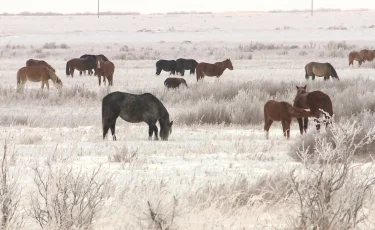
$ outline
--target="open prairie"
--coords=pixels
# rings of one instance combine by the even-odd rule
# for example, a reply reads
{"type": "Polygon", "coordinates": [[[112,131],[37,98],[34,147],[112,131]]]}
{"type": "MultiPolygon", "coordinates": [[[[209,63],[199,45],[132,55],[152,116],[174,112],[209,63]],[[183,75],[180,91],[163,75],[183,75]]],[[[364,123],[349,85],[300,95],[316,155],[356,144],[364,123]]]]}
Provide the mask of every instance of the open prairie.
{"type": "MultiPolygon", "coordinates": [[[[323,145],[318,136],[330,136],[324,128],[317,134],[312,118],[307,135],[300,136],[297,122],[293,118],[290,140],[284,138],[280,122],[273,122],[269,139],[264,136],[263,105],[270,99],[292,103],[297,92],[295,86],[307,85],[308,91],[321,90],[330,96],[333,104],[335,125],[340,128],[334,139],[343,138],[341,145],[356,148],[364,143],[353,146],[349,139],[362,140],[366,143],[366,157],[356,157],[355,164],[361,168],[372,168],[372,158],[367,156],[373,149],[374,133],[372,129],[375,107],[375,62],[366,62],[361,67],[348,65],[348,55],[352,50],[375,49],[375,12],[370,11],[354,12],[318,12],[312,17],[306,13],[276,13],[109,16],[45,16],[0,16],[0,134],[3,156],[2,172],[8,171],[7,177],[2,176],[1,185],[11,183],[11,203],[5,198],[3,186],[0,195],[3,206],[15,211],[8,229],[282,229],[293,229],[302,214],[296,196],[297,187],[284,185],[291,169],[303,167],[304,163],[294,157],[297,147],[323,145]],[[103,97],[114,90],[137,94],[148,92],[154,94],[165,106],[174,122],[171,136],[168,141],[148,141],[148,126],[144,123],[131,124],[118,117],[116,129],[117,141],[112,141],[112,137],[102,138],[101,106],[103,97]],[[234,67],[232,71],[227,69],[220,78],[206,78],[197,83],[196,77],[186,71],[184,77],[189,87],[172,90],[165,89],[163,82],[170,74],[164,71],[157,77],[155,64],[158,59],[176,59],[181,57],[195,59],[199,62],[216,62],[230,58],[234,67]],[[103,54],[115,64],[114,86],[98,86],[97,76],[80,75],[76,70],[73,78],[67,77],[65,71],[66,61],[84,54],[103,54]],[[45,60],[52,66],[63,83],[62,90],[57,90],[50,81],[50,89],[40,90],[41,83],[27,82],[23,91],[17,91],[16,79],[17,71],[30,58],[45,60]],[[314,81],[305,79],[305,65],[311,61],[330,62],[338,73],[341,81],[317,77],[314,81]]],[[[374,228],[374,207],[364,200],[363,215],[372,215],[369,219],[349,226],[362,229],[374,228]]],[[[373,170],[366,173],[366,178],[374,178],[373,170]]],[[[345,191],[340,187],[337,193],[345,191]]]]}

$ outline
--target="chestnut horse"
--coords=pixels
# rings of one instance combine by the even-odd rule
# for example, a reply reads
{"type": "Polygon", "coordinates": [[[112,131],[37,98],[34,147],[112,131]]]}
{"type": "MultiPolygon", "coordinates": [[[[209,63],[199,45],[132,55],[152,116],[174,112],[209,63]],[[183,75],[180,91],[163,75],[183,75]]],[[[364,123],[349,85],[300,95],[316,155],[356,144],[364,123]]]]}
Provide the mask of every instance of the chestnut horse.
{"type": "MultiPolygon", "coordinates": [[[[320,91],[307,92],[306,86],[300,87],[296,86],[297,90],[297,94],[294,101],[294,106],[298,108],[310,109],[313,117],[319,118],[322,112],[320,111],[324,111],[326,113],[323,113],[325,118],[324,122],[326,125],[331,124],[331,120],[333,115],[333,108],[331,99],[328,95],[320,91]]],[[[299,124],[300,132],[302,135],[304,130],[306,132],[308,126],[308,118],[297,118],[299,124]]],[[[320,123],[319,119],[315,119],[317,123],[316,127],[319,132],[320,129],[320,123]]]]}
{"type": "Polygon", "coordinates": [[[354,59],[356,62],[357,60],[360,67],[361,65],[361,64],[367,61],[370,62],[374,60],[375,58],[375,51],[373,50],[369,50],[365,49],[358,52],[354,51],[350,53],[349,54],[349,66],[352,65],[353,65],[354,59]]]}
{"type": "Polygon", "coordinates": [[[226,59],[226,60],[221,62],[217,62],[213,64],[207,63],[202,62],[197,64],[196,68],[196,72],[197,82],[205,76],[212,77],[216,76],[218,78],[222,75],[225,69],[228,68],[229,70],[233,70],[233,66],[231,61],[230,59],[226,59]]]}
{"type": "Polygon", "coordinates": [[[42,60],[40,60],[30,59],[26,61],[26,67],[39,66],[44,66],[50,69],[54,72],[55,72],[55,69],[50,66],[46,61],[42,60]]]}
{"type": "Polygon", "coordinates": [[[74,70],[76,69],[81,72],[84,71],[88,70],[90,75],[94,72],[91,70],[96,68],[96,64],[94,60],[90,58],[75,58],[70,60],[66,63],[66,75],[69,76],[69,74],[72,78],[74,74],[74,70]]]}
{"type": "Polygon", "coordinates": [[[113,76],[115,68],[114,64],[110,61],[103,61],[103,59],[99,56],[97,56],[97,73],[99,84],[100,87],[101,83],[101,78],[103,75],[103,82],[105,86],[106,82],[105,80],[107,77],[109,86],[112,86],[113,84],[113,76]]]}
{"type": "Polygon", "coordinates": [[[296,108],[289,103],[284,101],[278,102],[279,101],[269,100],[264,106],[264,130],[266,133],[266,138],[269,139],[269,131],[270,127],[274,121],[281,121],[283,129],[283,133],[289,140],[290,136],[290,127],[292,119],[293,118],[309,117],[311,114],[309,110],[300,108],[296,108]]]}
{"type": "Polygon", "coordinates": [[[52,80],[56,88],[60,89],[63,85],[61,81],[54,72],[50,69],[44,66],[34,66],[30,67],[23,67],[17,71],[17,83],[18,89],[21,84],[23,85],[25,84],[27,80],[33,82],[42,82],[41,86],[42,90],[46,84],[48,90],[49,88],[49,84],[48,80],[52,80]]]}

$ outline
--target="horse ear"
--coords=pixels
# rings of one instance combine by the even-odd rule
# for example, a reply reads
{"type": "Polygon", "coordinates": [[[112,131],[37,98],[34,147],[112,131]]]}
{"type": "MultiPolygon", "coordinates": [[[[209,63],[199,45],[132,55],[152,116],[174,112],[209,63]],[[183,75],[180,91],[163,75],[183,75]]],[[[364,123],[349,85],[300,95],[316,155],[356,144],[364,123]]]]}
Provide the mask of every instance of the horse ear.
{"type": "Polygon", "coordinates": [[[302,88],[306,89],[307,87],[307,85],[306,85],[302,88]]]}
{"type": "Polygon", "coordinates": [[[297,91],[299,88],[297,85],[296,87],[297,91]]]}

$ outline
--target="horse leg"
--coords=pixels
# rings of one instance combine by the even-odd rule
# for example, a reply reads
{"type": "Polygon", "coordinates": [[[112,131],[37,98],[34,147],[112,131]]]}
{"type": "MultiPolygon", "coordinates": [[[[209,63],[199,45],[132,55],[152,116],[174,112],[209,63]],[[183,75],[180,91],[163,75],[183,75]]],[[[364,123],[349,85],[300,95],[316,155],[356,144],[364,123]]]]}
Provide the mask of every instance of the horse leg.
{"type": "Polygon", "coordinates": [[[98,74],[98,78],[99,86],[101,86],[101,78],[100,74],[98,74]]]}
{"type": "Polygon", "coordinates": [[[306,72],[305,74],[305,79],[308,80],[309,78],[308,74],[306,72]]]}
{"type": "Polygon", "coordinates": [[[305,134],[307,132],[308,126],[308,119],[306,116],[304,119],[303,117],[304,123],[304,127],[303,127],[305,134]]]}
{"type": "Polygon", "coordinates": [[[82,71],[79,71],[80,76],[82,76],[82,71]]]}
{"type": "Polygon", "coordinates": [[[45,83],[47,87],[48,91],[49,89],[49,84],[48,79],[45,83]]]}
{"type": "Polygon", "coordinates": [[[265,118],[265,123],[264,127],[265,135],[266,139],[269,139],[269,130],[271,125],[272,125],[273,122],[274,121],[267,118],[265,118]]]}
{"type": "Polygon", "coordinates": [[[73,69],[75,68],[71,69],[71,76],[73,79],[74,74],[74,70],[76,69],[73,69]]]}
{"type": "Polygon", "coordinates": [[[44,89],[44,85],[45,83],[42,79],[41,87],[42,91],[44,89]]]}
{"type": "Polygon", "coordinates": [[[314,120],[316,123],[316,127],[317,131],[320,131],[320,123],[319,116],[318,114],[314,120]]]}
{"type": "Polygon", "coordinates": [[[287,139],[291,138],[290,137],[290,130],[291,120],[287,120],[286,123],[286,125],[287,139]]]}
{"type": "Polygon", "coordinates": [[[110,127],[113,139],[115,142],[117,139],[115,133],[115,131],[116,119],[110,127]]]}
{"type": "Polygon", "coordinates": [[[315,75],[312,75],[312,80],[315,80],[315,75]]]}
{"type": "Polygon", "coordinates": [[[159,140],[158,135],[158,129],[156,125],[156,121],[154,125],[153,126],[153,127],[155,138],[153,139],[158,140],[159,140]]]}
{"type": "Polygon", "coordinates": [[[303,135],[303,119],[301,118],[297,118],[298,124],[299,124],[300,134],[303,135]]]}

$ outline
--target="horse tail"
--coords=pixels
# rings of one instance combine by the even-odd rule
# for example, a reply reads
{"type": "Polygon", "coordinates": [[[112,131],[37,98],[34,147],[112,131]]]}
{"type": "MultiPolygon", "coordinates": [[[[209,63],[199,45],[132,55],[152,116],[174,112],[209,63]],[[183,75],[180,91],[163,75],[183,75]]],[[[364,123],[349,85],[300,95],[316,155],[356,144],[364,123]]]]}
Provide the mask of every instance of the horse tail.
{"type": "Polygon", "coordinates": [[[183,84],[187,87],[185,88],[189,88],[186,82],[187,81],[183,79],[183,84]]]}
{"type": "Polygon", "coordinates": [[[308,66],[310,64],[305,65],[305,78],[307,81],[309,77],[308,74],[308,66]]]}
{"type": "Polygon", "coordinates": [[[338,74],[337,73],[333,66],[329,63],[327,63],[330,69],[330,73],[332,77],[337,78],[335,79],[339,80],[338,74]]]}
{"type": "Polygon", "coordinates": [[[69,60],[66,64],[66,75],[69,76],[69,66],[70,62],[69,60]]]}

